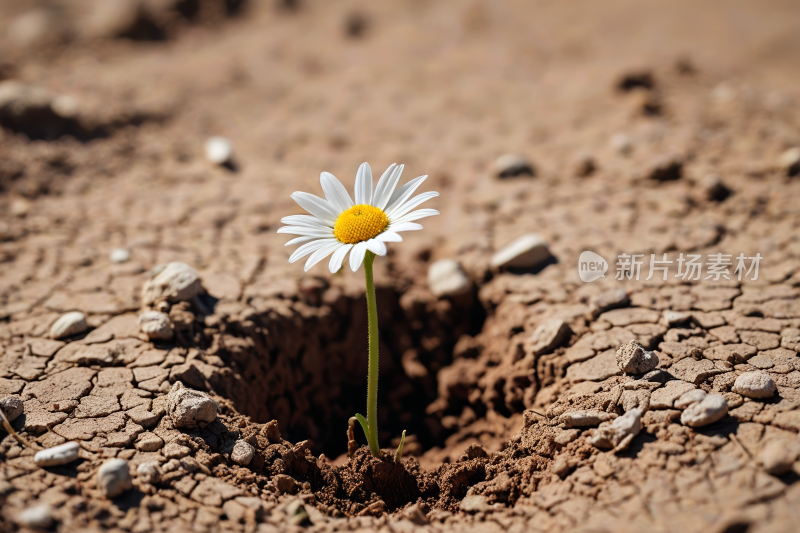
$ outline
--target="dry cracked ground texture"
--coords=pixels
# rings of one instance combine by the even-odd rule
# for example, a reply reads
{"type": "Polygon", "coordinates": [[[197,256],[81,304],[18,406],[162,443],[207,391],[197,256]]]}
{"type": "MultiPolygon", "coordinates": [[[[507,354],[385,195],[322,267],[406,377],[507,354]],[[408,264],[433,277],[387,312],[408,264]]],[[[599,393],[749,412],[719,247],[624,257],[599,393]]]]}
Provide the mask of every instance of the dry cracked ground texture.
{"type": "Polygon", "coordinates": [[[3,4],[3,84],[23,82],[22,104],[4,100],[0,115],[0,317],[0,395],[22,399],[25,412],[12,423],[21,436],[44,448],[76,439],[81,459],[63,467],[37,468],[32,450],[0,432],[0,527],[26,530],[25,509],[46,503],[53,530],[168,531],[384,530],[794,531],[800,505],[797,447],[800,425],[800,241],[797,235],[800,156],[797,53],[800,18],[793,2],[730,3],[538,2],[390,2],[370,6],[298,2],[205,2],[113,2],[109,12],[89,3],[3,4]],[[318,192],[317,173],[327,169],[347,182],[364,159],[378,172],[392,162],[406,163],[405,177],[431,174],[425,188],[443,193],[432,206],[442,212],[377,263],[381,336],[381,441],[387,445],[408,428],[405,467],[387,474],[361,454],[347,462],[346,419],[362,407],[367,352],[362,278],[349,272],[330,277],[321,267],[304,276],[275,232],[281,217],[299,212],[288,196],[294,189],[318,192]],[[762,254],[758,281],[614,281],[613,274],[587,285],[577,280],[577,256],[588,248],[610,259],[620,253],[762,254]],[[206,295],[162,307],[172,322],[172,341],[150,341],[137,322],[149,268],[177,260],[198,269],[206,295]],[[221,407],[216,422],[203,429],[176,429],[165,411],[165,393],[178,381],[209,393],[221,407]],[[545,238],[553,258],[532,272],[505,272],[489,267],[493,252],[532,230],[545,238]],[[590,444],[600,420],[640,409],[643,429],[624,450],[607,451],[590,444]],[[724,396],[728,415],[696,429],[682,424],[681,396],[693,389],[724,396]],[[429,264],[448,257],[460,261],[472,288],[457,296],[434,297],[426,281],[429,264]],[[657,353],[659,371],[646,378],[621,373],[613,352],[631,338],[657,353]],[[110,500],[96,486],[96,471],[110,457],[124,458],[132,468],[134,488],[110,500]],[[763,371],[777,384],[774,396],[755,400],[733,391],[738,375],[763,371]],[[202,158],[202,144],[209,135],[225,135],[234,142],[234,164],[216,168],[202,158]],[[52,323],[69,310],[86,313],[89,330],[57,341],[49,336],[52,323]],[[527,156],[531,169],[514,178],[499,178],[492,161],[505,152],[527,156]],[[230,458],[239,439],[255,447],[254,460],[242,467],[230,458]],[[138,464],[161,464],[160,480],[136,474],[138,464]],[[130,251],[130,260],[115,264],[108,256],[115,247],[130,251]],[[594,421],[573,428],[576,413],[589,410],[594,421]]]}

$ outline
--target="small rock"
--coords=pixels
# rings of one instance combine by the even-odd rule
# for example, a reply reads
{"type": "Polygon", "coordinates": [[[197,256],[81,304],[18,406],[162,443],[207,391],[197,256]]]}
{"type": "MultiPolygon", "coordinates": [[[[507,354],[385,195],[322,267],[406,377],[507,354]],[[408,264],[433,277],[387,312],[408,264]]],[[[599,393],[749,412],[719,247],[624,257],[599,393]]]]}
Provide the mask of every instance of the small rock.
{"type": "Polygon", "coordinates": [[[659,361],[658,357],[654,352],[645,350],[637,340],[632,340],[619,347],[616,353],[616,357],[617,365],[623,372],[631,374],[642,374],[651,371],[657,366],[659,361]]]}
{"type": "Polygon", "coordinates": [[[239,465],[246,466],[252,461],[255,453],[255,448],[248,443],[242,440],[237,440],[231,454],[231,459],[239,465]]]}
{"type": "Polygon", "coordinates": [[[142,433],[138,439],[135,446],[137,450],[144,452],[153,452],[162,448],[165,442],[158,436],[150,432],[142,433]]]}
{"type": "Polygon", "coordinates": [[[683,163],[683,157],[677,154],[669,154],[652,159],[645,170],[645,177],[651,180],[662,182],[677,180],[682,177],[683,163]]]}
{"type": "Polygon", "coordinates": [[[128,463],[123,459],[113,458],[106,461],[98,470],[96,476],[96,482],[99,489],[106,497],[112,498],[133,487],[128,463]]]}
{"type": "Polygon", "coordinates": [[[438,297],[447,296],[453,296],[465,293],[469,291],[471,287],[470,281],[457,261],[450,259],[442,259],[431,264],[428,270],[428,281],[429,287],[434,296],[438,297]]]}
{"type": "Polygon", "coordinates": [[[145,306],[151,306],[162,301],[167,301],[171,303],[191,300],[203,291],[197,271],[185,263],[173,262],[152,269],[153,277],[146,281],[142,289],[142,301],[145,306]]]}
{"type": "Polygon", "coordinates": [[[544,321],[535,329],[530,339],[531,351],[534,355],[538,355],[550,353],[563,344],[573,333],[568,324],[561,319],[556,318],[552,318],[544,321]]]}
{"type": "Polygon", "coordinates": [[[794,147],[783,152],[779,157],[777,161],[777,165],[779,169],[785,172],[787,176],[794,176],[800,174],[800,148],[794,147]]]}
{"type": "Polygon", "coordinates": [[[188,446],[184,446],[174,441],[166,444],[166,445],[162,451],[162,454],[168,459],[180,459],[187,456],[191,454],[191,450],[188,446]]]}
{"type": "Polygon", "coordinates": [[[57,446],[39,451],[34,455],[34,463],[41,468],[67,464],[78,459],[80,447],[77,442],[68,442],[57,446]]]}
{"type": "Polygon", "coordinates": [[[597,316],[609,310],[627,306],[630,302],[629,296],[626,290],[622,288],[615,288],[603,292],[593,299],[592,304],[594,316],[597,316]]]}
{"type": "Polygon", "coordinates": [[[218,412],[218,405],[204,393],[185,388],[180,381],[175,381],[167,397],[167,412],[176,428],[203,428],[215,420],[218,412]]]}
{"type": "Polygon", "coordinates": [[[418,503],[416,503],[403,510],[402,514],[403,518],[404,518],[419,526],[423,526],[431,522],[427,517],[426,513],[421,509],[421,505],[418,503]]]}
{"type": "Polygon", "coordinates": [[[58,114],[59,105],[53,108],[53,103],[57,100],[58,96],[43,88],[26,85],[15,80],[0,81],[0,124],[14,131],[25,133],[30,137],[55,138],[67,132],[72,126],[72,121],[58,114]]]}
{"type": "Polygon", "coordinates": [[[84,313],[77,311],[69,312],[63,315],[51,326],[50,335],[51,339],[59,339],[72,336],[86,331],[89,327],[84,313]]]}
{"type": "Polygon", "coordinates": [[[597,165],[595,160],[589,153],[580,153],[575,159],[572,164],[573,170],[573,174],[578,177],[587,177],[594,173],[597,169],[597,165]]]}
{"type": "Polygon", "coordinates": [[[124,263],[130,260],[130,252],[126,249],[118,248],[114,248],[111,252],[109,256],[110,260],[115,263],[124,263]]]}
{"type": "Polygon", "coordinates": [[[23,198],[15,198],[11,203],[9,207],[9,211],[12,216],[17,217],[24,217],[29,214],[33,206],[29,201],[23,198]]]}
{"type": "Polygon", "coordinates": [[[232,143],[225,137],[216,136],[208,139],[205,144],[205,155],[207,160],[212,163],[219,165],[223,165],[231,160],[233,154],[232,143]]]}
{"type": "Polygon", "coordinates": [[[10,422],[14,420],[24,412],[24,403],[18,398],[11,395],[0,400],[0,409],[5,416],[6,419],[10,422]]]}
{"type": "Polygon", "coordinates": [[[758,455],[758,461],[767,473],[773,475],[781,475],[786,473],[790,470],[800,454],[800,439],[777,438],[768,442],[762,449],[758,455]]]}
{"type": "Polygon", "coordinates": [[[610,139],[609,144],[611,148],[622,155],[628,155],[632,152],[633,148],[633,143],[631,139],[627,134],[621,133],[615,133],[610,139]]]}
{"type": "Polygon", "coordinates": [[[772,397],[777,390],[776,382],[766,373],[759,371],[746,372],[737,377],[731,391],[746,397],[756,399],[772,397]]]}
{"type": "Polygon", "coordinates": [[[355,11],[350,13],[345,17],[344,22],[345,36],[352,38],[363,38],[369,27],[369,19],[363,13],[355,11]]]}
{"type": "Polygon", "coordinates": [[[534,268],[549,259],[551,255],[546,242],[539,234],[529,233],[518,238],[505,246],[493,255],[491,261],[491,266],[495,268],[534,268]]]}
{"type": "Polygon", "coordinates": [[[617,415],[613,413],[608,413],[601,411],[591,411],[581,410],[562,414],[560,417],[560,421],[564,423],[564,428],[585,427],[594,427],[604,422],[615,419],[617,415]]]}
{"type": "Polygon", "coordinates": [[[483,512],[491,510],[492,506],[486,496],[473,494],[472,495],[468,495],[463,498],[460,504],[460,510],[470,513],[483,512]]]}
{"type": "Polygon", "coordinates": [[[505,178],[523,176],[521,175],[535,176],[535,170],[533,164],[526,158],[522,156],[513,154],[507,154],[498,158],[493,165],[494,173],[497,178],[505,178]]]}
{"type": "Polygon", "coordinates": [[[724,417],[728,412],[728,406],[727,399],[723,396],[719,394],[709,394],[702,401],[690,405],[681,415],[681,423],[686,426],[693,427],[700,427],[714,423],[724,417]]]}
{"type": "Polygon", "coordinates": [[[703,400],[707,395],[705,391],[701,389],[694,389],[685,393],[679,398],[674,402],[674,407],[682,410],[687,408],[693,404],[697,403],[703,400]]]}
{"type": "Polygon", "coordinates": [[[146,483],[153,485],[160,481],[162,472],[159,464],[153,460],[149,462],[141,463],[137,468],[137,474],[139,478],[146,483]]]}
{"type": "Polygon", "coordinates": [[[632,440],[642,430],[641,420],[642,412],[639,408],[634,408],[612,422],[605,422],[596,429],[588,441],[594,446],[603,449],[613,449],[619,451],[627,448],[632,440]]]}
{"type": "Polygon", "coordinates": [[[273,478],[273,482],[275,486],[278,490],[279,494],[294,494],[298,490],[299,486],[295,479],[290,476],[283,474],[278,474],[273,478]]]}
{"type": "Polygon", "coordinates": [[[27,508],[20,513],[17,518],[17,522],[19,525],[33,528],[46,529],[52,525],[53,520],[51,507],[47,503],[33,506],[27,508]]]}
{"type": "Polygon", "coordinates": [[[138,322],[141,332],[147,335],[150,340],[170,340],[173,335],[172,322],[167,314],[157,311],[146,311],[138,316],[138,322]]]}
{"type": "Polygon", "coordinates": [[[725,200],[731,194],[731,190],[726,186],[718,175],[714,174],[710,174],[702,179],[699,184],[700,189],[707,200],[719,202],[725,200]]]}
{"type": "Polygon", "coordinates": [[[668,325],[672,326],[677,324],[681,324],[688,321],[692,318],[692,314],[688,312],[665,311],[663,316],[668,325]]]}

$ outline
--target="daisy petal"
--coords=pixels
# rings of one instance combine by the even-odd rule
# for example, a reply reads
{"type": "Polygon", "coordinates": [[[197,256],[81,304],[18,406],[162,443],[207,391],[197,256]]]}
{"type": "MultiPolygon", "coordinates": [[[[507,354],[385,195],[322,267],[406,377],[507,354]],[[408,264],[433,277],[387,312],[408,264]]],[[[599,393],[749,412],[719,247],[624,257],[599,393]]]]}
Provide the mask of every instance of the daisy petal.
{"type": "Polygon", "coordinates": [[[372,198],[372,189],[373,185],[372,180],[372,175],[370,166],[366,162],[361,164],[358,170],[355,183],[355,204],[371,204],[372,198]]]}
{"type": "Polygon", "coordinates": [[[338,214],[329,202],[309,193],[301,192],[294,192],[291,196],[301,207],[312,215],[318,218],[324,223],[333,226],[338,214]]]}
{"type": "Polygon", "coordinates": [[[345,244],[334,252],[332,256],[329,264],[329,268],[330,272],[335,274],[337,272],[341,269],[343,261],[349,251],[353,248],[353,244],[345,244]]]}
{"type": "Polygon", "coordinates": [[[338,241],[334,239],[321,239],[304,244],[296,249],[289,259],[289,263],[293,263],[305,256],[320,249],[338,241]]]}
{"type": "Polygon", "coordinates": [[[394,223],[400,223],[409,222],[423,218],[440,214],[437,210],[431,209],[420,209],[403,215],[394,220],[394,223]]]}
{"type": "Polygon", "coordinates": [[[380,209],[384,209],[388,203],[391,196],[395,189],[403,170],[404,165],[400,165],[392,164],[383,175],[379,181],[373,196],[373,205],[380,209]]]}
{"type": "Polygon", "coordinates": [[[411,180],[393,193],[390,199],[387,208],[384,210],[391,219],[392,212],[408,200],[414,192],[428,176],[424,175],[411,180]]]}
{"type": "Polygon", "coordinates": [[[281,224],[310,227],[315,228],[321,228],[323,229],[328,227],[319,219],[313,216],[307,215],[291,215],[281,219],[281,224]]]}
{"type": "Polygon", "coordinates": [[[348,209],[354,205],[352,200],[346,189],[337,178],[330,173],[326,172],[322,172],[320,176],[320,181],[326,198],[331,205],[340,213],[348,209]]]}
{"type": "Polygon", "coordinates": [[[366,242],[363,241],[356,244],[351,251],[349,261],[351,269],[354,272],[358,270],[362,263],[367,250],[366,246],[366,242]]]}
{"type": "Polygon", "coordinates": [[[367,249],[371,251],[376,255],[381,256],[386,256],[387,250],[385,243],[374,238],[366,241],[366,245],[367,249]]]}
{"type": "Polygon", "coordinates": [[[398,207],[389,215],[390,219],[400,218],[424,202],[432,198],[439,196],[439,193],[435,191],[429,191],[421,194],[409,200],[404,204],[398,207]]]}
{"type": "Polygon", "coordinates": [[[305,226],[285,226],[278,229],[276,233],[283,233],[306,236],[333,237],[333,232],[331,228],[313,228],[305,226]]]}
{"type": "Polygon", "coordinates": [[[338,240],[328,245],[322,247],[313,253],[309,258],[305,265],[304,270],[306,272],[316,264],[342,246],[344,245],[338,240]]]}
{"type": "Polygon", "coordinates": [[[406,222],[399,224],[393,224],[389,226],[389,231],[398,233],[404,231],[420,230],[424,228],[421,225],[413,222],[406,222]]]}
{"type": "Polygon", "coordinates": [[[287,246],[303,243],[306,242],[313,240],[319,239],[321,237],[311,236],[300,236],[302,237],[297,237],[289,241],[284,245],[287,246]]]}
{"type": "Polygon", "coordinates": [[[402,242],[402,237],[398,234],[393,231],[385,231],[374,238],[383,242],[402,242]]]}

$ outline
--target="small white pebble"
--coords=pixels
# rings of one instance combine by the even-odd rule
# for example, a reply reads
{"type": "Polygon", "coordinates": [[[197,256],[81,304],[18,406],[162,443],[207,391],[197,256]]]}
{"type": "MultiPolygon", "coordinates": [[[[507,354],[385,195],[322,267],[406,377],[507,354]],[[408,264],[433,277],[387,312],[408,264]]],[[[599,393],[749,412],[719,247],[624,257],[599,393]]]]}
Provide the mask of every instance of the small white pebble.
{"type": "Polygon", "coordinates": [[[147,483],[152,484],[158,483],[161,477],[162,470],[158,463],[154,461],[142,463],[137,467],[137,474],[141,479],[147,483]]]}
{"type": "Polygon", "coordinates": [[[60,339],[81,333],[89,328],[84,312],[74,311],[62,315],[51,327],[49,336],[53,339],[60,339]]]}
{"type": "Polygon", "coordinates": [[[80,448],[78,442],[67,442],[67,443],[37,452],[34,457],[34,463],[40,467],[47,467],[67,464],[78,459],[80,448]]]}
{"type": "Polygon", "coordinates": [[[706,397],[707,393],[701,389],[694,389],[689,391],[688,391],[675,401],[674,406],[678,409],[685,409],[695,403],[702,401],[706,397]]]}
{"type": "Polygon", "coordinates": [[[255,451],[254,447],[248,443],[242,440],[238,440],[235,444],[230,458],[239,465],[246,466],[252,461],[255,451]]]}
{"type": "Polygon", "coordinates": [[[106,461],[98,470],[96,476],[97,485],[101,492],[108,498],[112,498],[133,487],[129,467],[127,461],[119,458],[114,458],[106,461]]]}
{"type": "Polygon", "coordinates": [[[216,136],[208,139],[205,144],[205,154],[208,161],[212,163],[220,165],[224,164],[230,160],[232,156],[232,144],[227,138],[216,136]]]}
{"type": "Polygon", "coordinates": [[[776,382],[766,373],[759,371],[746,372],[737,377],[732,388],[732,391],[743,396],[755,399],[768,398],[773,396],[777,390],[776,382]]]}
{"type": "Polygon", "coordinates": [[[169,316],[164,313],[157,311],[146,311],[138,316],[138,322],[141,332],[147,335],[150,340],[168,340],[172,338],[173,334],[172,325],[169,316]]]}
{"type": "Polygon", "coordinates": [[[50,527],[53,521],[51,507],[47,503],[33,506],[27,508],[20,513],[17,518],[17,522],[21,525],[29,527],[45,529],[50,527]]]}
{"type": "Polygon", "coordinates": [[[122,263],[127,262],[130,258],[130,252],[126,249],[120,248],[116,248],[111,251],[109,258],[112,262],[117,263],[122,263]]]}
{"type": "Polygon", "coordinates": [[[630,154],[633,148],[633,143],[631,139],[627,134],[621,133],[617,133],[612,136],[609,143],[612,149],[613,149],[621,154],[626,155],[630,154]]]}
{"type": "Polygon", "coordinates": [[[723,396],[719,394],[709,394],[702,401],[692,404],[682,413],[680,420],[684,426],[695,427],[701,427],[716,422],[725,416],[728,412],[728,406],[727,399],[723,396]]]}

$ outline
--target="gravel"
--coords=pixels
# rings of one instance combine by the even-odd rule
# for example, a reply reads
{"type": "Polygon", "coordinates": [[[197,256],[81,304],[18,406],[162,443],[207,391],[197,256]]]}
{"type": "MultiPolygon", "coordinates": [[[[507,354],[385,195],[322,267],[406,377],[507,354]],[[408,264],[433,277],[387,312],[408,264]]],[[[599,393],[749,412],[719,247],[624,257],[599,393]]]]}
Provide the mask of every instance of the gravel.
{"type": "Polygon", "coordinates": [[[167,314],[157,311],[146,311],[138,316],[138,322],[141,332],[145,334],[151,340],[170,340],[173,336],[173,332],[171,320],[167,314]]]}

